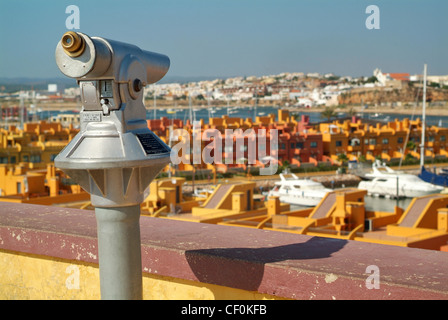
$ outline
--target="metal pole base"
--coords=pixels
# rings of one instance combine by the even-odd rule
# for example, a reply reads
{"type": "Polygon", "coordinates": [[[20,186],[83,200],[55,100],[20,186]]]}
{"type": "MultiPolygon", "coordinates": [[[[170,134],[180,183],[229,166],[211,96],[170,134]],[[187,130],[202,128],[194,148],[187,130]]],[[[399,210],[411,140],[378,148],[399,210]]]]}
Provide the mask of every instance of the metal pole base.
{"type": "Polygon", "coordinates": [[[134,206],[110,208],[95,208],[97,224],[98,243],[101,297],[104,300],[142,300],[142,272],[141,253],[140,230],[139,220],[140,216],[140,205],[134,206]]]}

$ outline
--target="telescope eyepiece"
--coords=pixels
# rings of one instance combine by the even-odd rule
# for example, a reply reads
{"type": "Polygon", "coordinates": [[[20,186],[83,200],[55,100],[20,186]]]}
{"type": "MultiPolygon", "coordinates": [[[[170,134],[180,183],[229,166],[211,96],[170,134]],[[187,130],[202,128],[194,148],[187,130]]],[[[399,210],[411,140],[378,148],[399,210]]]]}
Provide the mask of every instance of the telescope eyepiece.
{"type": "Polygon", "coordinates": [[[61,43],[64,50],[66,54],[72,57],[77,57],[81,55],[84,51],[85,47],[85,42],[83,38],[78,34],[77,33],[72,31],[68,31],[62,36],[61,43]]]}

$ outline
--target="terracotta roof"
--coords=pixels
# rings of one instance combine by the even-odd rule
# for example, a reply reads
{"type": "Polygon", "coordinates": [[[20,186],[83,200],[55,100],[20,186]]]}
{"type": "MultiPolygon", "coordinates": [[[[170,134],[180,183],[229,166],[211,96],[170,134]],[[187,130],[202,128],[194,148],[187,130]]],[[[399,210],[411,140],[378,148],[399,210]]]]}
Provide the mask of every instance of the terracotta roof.
{"type": "Polygon", "coordinates": [[[389,76],[395,80],[408,81],[409,81],[410,75],[409,73],[389,73],[389,76]]]}

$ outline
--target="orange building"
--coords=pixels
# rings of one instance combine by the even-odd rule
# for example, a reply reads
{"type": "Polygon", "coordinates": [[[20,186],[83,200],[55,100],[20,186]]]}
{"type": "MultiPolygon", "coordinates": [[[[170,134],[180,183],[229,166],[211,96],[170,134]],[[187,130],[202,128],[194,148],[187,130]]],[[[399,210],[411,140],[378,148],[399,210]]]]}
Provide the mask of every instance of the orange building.
{"type": "Polygon", "coordinates": [[[72,127],[64,128],[59,123],[49,123],[43,121],[36,123],[25,123],[22,131],[12,124],[8,130],[0,129],[0,163],[16,164],[21,162],[30,163],[37,165],[44,166],[48,163],[52,162],[57,155],[77,133],[79,131],[72,127]]]}
{"type": "MultiPolygon", "coordinates": [[[[229,117],[225,115],[220,118],[210,118],[207,125],[200,119],[200,136],[203,137],[205,131],[209,129],[215,129],[221,134],[220,139],[215,147],[222,151],[222,163],[212,163],[217,169],[224,172],[231,168],[241,168],[245,170],[250,166],[264,167],[266,163],[265,158],[277,158],[280,165],[285,162],[297,167],[304,163],[311,163],[316,165],[321,161],[332,161],[323,154],[323,144],[321,134],[316,132],[305,132],[301,130],[303,123],[298,121],[285,110],[278,110],[278,122],[274,114],[256,117],[255,122],[250,118],[245,119],[241,118],[229,117]],[[276,151],[271,144],[271,129],[276,130],[278,139],[278,148],[276,151]]],[[[194,147],[193,138],[194,127],[189,120],[184,124],[176,120],[172,130],[183,128],[187,131],[189,136],[184,138],[190,140],[190,147],[185,159],[187,163],[182,163],[177,166],[177,170],[199,170],[209,168],[202,157],[200,161],[193,164],[192,151],[194,147]]],[[[173,121],[163,118],[159,120],[148,120],[148,127],[161,137],[167,142],[170,136],[169,129],[169,123],[173,121]]],[[[207,147],[211,149],[209,140],[201,141],[201,150],[207,147]]],[[[215,148],[210,154],[214,156],[215,148]]]]}
{"type": "MultiPolygon", "coordinates": [[[[322,133],[325,155],[337,159],[339,154],[345,154],[351,160],[357,160],[362,155],[368,160],[373,160],[380,158],[386,161],[390,161],[394,159],[399,159],[409,154],[416,158],[420,158],[420,151],[419,147],[421,139],[422,124],[420,119],[412,121],[405,119],[402,122],[397,120],[383,124],[363,122],[355,118],[351,120],[335,121],[328,123],[320,123],[317,128],[317,131],[322,133]]],[[[430,157],[447,156],[447,143],[448,129],[435,127],[426,128],[425,155],[430,157]]]]}
{"type": "MultiPolygon", "coordinates": [[[[208,129],[217,129],[221,134],[220,144],[223,155],[222,159],[229,160],[221,164],[213,164],[217,168],[225,171],[230,168],[247,168],[248,160],[256,158],[256,166],[262,166],[260,155],[277,157],[279,164],[288,163],[293,166],[299,166],[304,163],[311,163],[316,165],[320,162],[332,163],[342,154],[352,161],[358,161],[362,156],[367,160],[383,159],[385,161],[399,160],[409,154],[417,159],[421,156],[419,148],[421,137],[422,124],[420,119],[411,121],[407,119],[400,121],[396,120],[386,123],[363,120],[356,118],[335,121],[327,123],[310,124],[308,116],[302,116],[298,121],[286,110],[278,110],[278,119],[273,115],[258,117],[254,120],[224,116],[220,118],[210,118],[207,125],[201,119],[200,126],[200,137],[208,129]],[[270,140],[266,139],[265,145],[260,140],[261,130],[265,130],[268,135],[271,128],[277,130],[278,138],[278,151],[271,150],[270,140]],[[230,138],[228,129],[235,133],[237,129],[241,129],[243,133],[248,133],[251,128],[259,140],[255,140],[247,134],[243,139],[243,146],[237,137],[230,138]],[[233,140],[233,145],[225,145],[225,138],[233,140]],[[256,154],[250,151],[251,143],[256,145],[256,154]]],[[[431,127],[426,129],[425,155],[431,158],[448,156],[447,146],[448,128],[431,127]]],[[[148,120],[148,126],[166,141],[169,141],[168,123],[173,120],[162,119],[160,120],[148,120]]],[[[189,150],[193,149],[192,135],[193,125],[188,121],[184,125],[179,119],[175,124],[172,129],[183,128],[188,132],[191,146],[189,150]]],[[[205,169],[208,165],[202,161],[194,165],[195,169],[205,169]]],[[[192,161],[187,165],[182,165],[185,170],[192,170],[192,161]]],[[[208,141],[201,141],[201,151],[208,145],[208,141]]]]}
{"type": "MultiPolygon", "coordinates": [[[[30,168],[30,164],[22,163],[18,165],[0,165],[0,201],[15,201],[33,203],[51,204],[59,201],[55,199],[61,196],[79,194],[83,193],[80,198],[75,196],[75,200],[80,199],[89,198],[89,195],[82,190],[79,185],[73,183],[70,178],[65,175],[61,170],[55,168],[53,164],[48,164],[46,168],[42,169],[34,169],[30,168]],[[52,197],[51,202],[44,202],[47,197],[52,197]]],[[[67,197],[62,197],[66,200],[67,197]]]]}

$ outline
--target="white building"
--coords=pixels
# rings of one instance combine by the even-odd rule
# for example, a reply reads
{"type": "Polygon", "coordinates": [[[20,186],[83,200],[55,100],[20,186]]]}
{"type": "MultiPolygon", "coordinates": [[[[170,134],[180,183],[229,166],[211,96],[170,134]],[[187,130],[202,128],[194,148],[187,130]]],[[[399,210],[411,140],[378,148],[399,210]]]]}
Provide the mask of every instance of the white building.
{"type": "Polygon", "coordinates": [[[78,87],[71,87],[73,88],[68,88],[64,89],[64,95],[68,97],[73,97],[80,96],[80,88],[78,87]]]}
{"type": "Polygon", "coordinates": [[[48,89],[47,91],[52,93],[57,92],[58,88],[57,89],[57,84],[48,84],[48,89]]]}
{"type": "Polygon", "coordinates": [[[386,86],[386,81],[391,79],[388,79],[388,74],[383,74],[381,70],[377,68],[377,69],[374,70],[373,74],[377,79],[380,85],[385,86],[386,86]]]}
{"type": "Polygon", "coordinates": [[[373,74],[377,79],[378,83],[382,86],[386,86],[390,87],[401,88],[403,82],[406,82],[410,80],[410,75],[407,73],[384,73],[379,69],[378,68],[374,70],[373,74]]]}
{"type": "Polygon", "coordinates": [[[314,106],[314,101],[312,99],[308,98],[299,98],[297,104],[296,102],[296,106],[303,107],[310,107],[314,106]]]}

